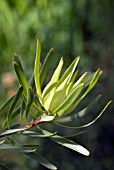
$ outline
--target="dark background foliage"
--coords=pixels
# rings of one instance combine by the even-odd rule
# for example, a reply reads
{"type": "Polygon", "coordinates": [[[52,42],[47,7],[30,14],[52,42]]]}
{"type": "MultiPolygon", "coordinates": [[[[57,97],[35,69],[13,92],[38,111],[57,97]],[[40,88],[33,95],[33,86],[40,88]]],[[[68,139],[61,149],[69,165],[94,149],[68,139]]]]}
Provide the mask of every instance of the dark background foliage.
{"type": "MultiPolygon", "coordinates": [[[[29,78],[33,70],[37,37],[40,37],[42,45],[42,52],[41,59],[43,60],[51,47],[54,47],[55,50],[49,77],[47,77],[47,82],[51,74],[61,56],[64,56],[65,67],[67,67],[75,57],[79,55],[81,56],[80,65],[80,74],[86,71],[93,72],[99,67],[103,70],[103,73],[98,84],[91,94],[88,98],[88,101],[83,102],[83,105],[88,102],[99,93],[103,93],[102,102],[100,102],[98,107],[103,106],[109,99],[114,100],[114,94],[114,52],[114,0],[66,0],[24,0],[0,0],[0,82],[0,104],[2,104],[5,99],[12,95],[17,88],[17,85],[11,64],[13,53],[17,52],[22,60],[27,77],[29,78]]],[[[85,169],[90,170],[113,170],[114,164],[113,162],[114,158],[114,118],[113,113],[114,107],[113,102],[108,110],[107,110],[105,115],[94,125],[87,130],[86,133],[80,135],[72,138],[72,140],[77,141],[88,147],[91,152],[90,157],[85,157],[68,150],[51,142],[47,139],[42,141],[43,149],[39,151],[61,168],[58,169],[73,170],[81,170],[85,169]]],[[[35,161],[30,161],[24,157],[25,156],[0,152],[0,160],[1,160],[14,169],[18,169],[22,168],[24,170],[29,169],[45,169],[45,168],[38,166],[35,161]]],[[[68,134],[69,130],[66,131],[62,128],[63,134],[68,134]]],[[[2,115],[0,121],[2,124],[2,115]]],[[[70,133],[77,133],[74,131],[70,133]]],[[[55,127],[51,127],[53,128],[58,129],[55,127]]]]}

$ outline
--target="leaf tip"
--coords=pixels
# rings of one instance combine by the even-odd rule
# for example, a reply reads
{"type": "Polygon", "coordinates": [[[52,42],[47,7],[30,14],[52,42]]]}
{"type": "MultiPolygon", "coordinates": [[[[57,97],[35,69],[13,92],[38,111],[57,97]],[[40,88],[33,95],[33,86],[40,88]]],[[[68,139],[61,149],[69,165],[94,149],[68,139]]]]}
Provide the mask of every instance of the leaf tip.
{"type": "Polygon", "coordinates": [[[109,103],[112,103],[112,100],[110,100],[109,103]]]}
{"type": "Polygon", "coordinates": [[[64,59],[62,55],[61,59],[63,63],[64,61],[64,59]]]}
{"type": "Polygon", "coordinates": [[[87,149],[83,148],[83,150],[82,154],[86,156],[89,156],[90,154],[90,153],[87,149]]]}
{"type": "Polygon", "coordinates": [[[77,57],[78,61],[80,60],[80,56],[77,57]]]}
{"type": "Polygon", "coordinates": [[[53,46],[50,50],[52,53],[54,50],[53,46]]]}
{"type": "Polygon", "coordinates": [[[0,144],[2,144],[6,141],[4,140],[0,142],[0,144]]]}
{"type": "Polygon", "coordinates": [[[40,41],[40,38],[38,36],[37,38],[37,43],[41,42],[40,41]]]}
{"type": "Polygon", "coordinates": [[[89,151],[87,152],[86,150],[86,155],[84,156],[90,156],[90,152],[89,151]]]}
{"type": "Polygon", "coordinates": [[[16,54],[18,53],[14,52],[14,57],[18,55],[16,54]]]}
{"type": "Polygon", "coordinates": [[[108,107],[112,102],[112,100],[110,100],[107,105],[108,107]]]}
{"type": "Polygon", "coordinates": [[[103,71],[101,70],[103,69],[99,68],[97,70],[100,74],[101,75],[103,71]]]}

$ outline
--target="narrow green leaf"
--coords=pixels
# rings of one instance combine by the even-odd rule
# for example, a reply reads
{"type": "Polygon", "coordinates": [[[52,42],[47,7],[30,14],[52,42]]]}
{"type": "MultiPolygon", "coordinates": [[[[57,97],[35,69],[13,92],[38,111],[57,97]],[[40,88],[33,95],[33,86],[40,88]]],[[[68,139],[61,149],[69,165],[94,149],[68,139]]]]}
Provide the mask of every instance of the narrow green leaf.
{"type": "Polygon", "coordinates": [[[24,72],[20,59],[17,55],[18,54],[14,53],[14,60],[21,69],[23,72],[24,72]]]}
{"type": "Polygon", "coordinates": [[[46,109],[45,111],[43,107],[42,109],[42,106],[38,103],[33,102],[33,106],[38,112],[38,114],[47,113],[46,109]]]}
{"type": "Polygon", "coordinates": [[[20,134],[25,135],[26,135],[30,137],[41,138],[46,138],[56,134],[57,133],[51,133],[50,135],[46,135],[44,134],[31,131],[24,131],[20,134]]]}
{"type": "Polygon", "coordinates": [[[63,66],[63,58],[61,58],[61,59],[58,66],[55,71],[51,79],[51,80],[44,89],[43,92],[43,98],[44,106],[46,109],[48,111],[50,104],[54,94],[54,92],[56,88],[59,77],[63,66]]]}
{"type": "Polygon", "coordinates": [[[5,130],[4,132],[0,133],[0,138],[3,137],[13,134],[19,132],[26,130],[28,128],[18,128],[20,129],[15,129],[5,130]]]}
{"type": "Polygon", "coordinates": [[[86,130],[81,130],[83,131],[80,130],[79,132],[71,134],[72,135],[66,135],[62,137],[66,138],[70,138],[78,136],[88,131],[86,130]]]}
{"type": "MultiPolygon", "coordinates": [[[[84,128],[88,127],[96,122],[102,115],[107,108],[111,103],[111,101],[107,103],[107,104],[96,118],[92,121],[88,123],[81,126],[74,127],[70,126],[64,125],[57,123],[56,124],[63,127],[73,129],[77,129],[84,128]]],[[[72,121],[70,122],[74,123],[75,119],[74,121],[72,121]]]]}
{"type": "Polygon", "coordinates": [[[40,116],[40,120],[43,122],[46,122],[54,120],[55,116],[51,116],[44,115],[40,116]]]}
{"type": "Polygon", "coordinates": [[[23,87],[24,94],[27,99],[28,87],[28,86],[26,78],[23,71],[15,61],[13,63],[15,72],[19,81],[20,85],[24,86],[23,87]]]}
{"type": "Polygon", "coordinates": [[[23,144],[22,146],[25,148],[36,148],[40,146],[41,145],[35,144],[23,144]]]}
{"type": "Polygon", "coordinates": [[[35,154],[35,149],[31,150],[29,148],[29,150],[24,148],[23,146],[19,144],[14,142],[14,141],[11,140],[12,143],[14,143],[14,145],[8,145],[6,144],[2,145],[2,148],[0,144],[0,149],[2,149],[13,152],[18,152],[26,154],[27,156],[33,158],[34,159],[39,163],[49,169],[56,170],[57,169],[56,166],[55,166],[40,155],[36,153],[35,154]]]}
{"type": "Polygon", "coordinates": [[[14,111],[12,115],[12,119],[16,118],[20,113],[21,107],[21,105],[17,107],[14,111]]]}
{"type": "Polygon", "coordinates": [[[0,142],[0,145],[4,143],[6,141],[4,140],[0,142]]]}
{"type": "Polygon", "coordinates": [[[40,76],[40,60],[41,46],[40,41],[38,38],[37,43],[36,56],[34,70],[34,75],[35,83],[37,94],[39,98],[41,103],[42,103],[42,96],[41,91],[40,76]]]}
{"type": "MultiPolygon", "coordinates": [[[[20,106],[18,107],[17,107],[14,111],[12,115],[12,120],[20,114],[21,106],[20,106]]],[[[2,127],[3,132],[5,128],[6,128],[7,124],[7,119],[6,119],[3,124],[2,127]]]]}
{"type": "MultiPolygon", "coordinates": [[[[89,154],[89,151],[82,146],[72,141],[57,135],[56,135],[49,137],[50,139],[57,143],[61,145],[63,145],[63,146],[78,152],[86,156],[89,156],[90,152],[89,154]]],[[[47,135],[51,135],[51,133],[45,130],[41,129],[40,129],[43,134],[47,135]]]]}
{"type": "Polygon", "coordinates": [[[75,80],[78,73],[78,71],[76,71],[73,76],[72,76],[69,84],[68,85],[66,92],[66,96],[70,93],[73,86],[75,80]]]}
{"type": "Polygon", "coordinates": [[[0,113],[6,109],[11,103],[15,96],[15,94],[9,98],[0,108],[0,113]]]}
{"type": "Polygon", "coordinates": [[[30,110],[34,100],[34,95],[31,87],[29,87],[28,94],[27,102],[26,109],[26,121],[27,123],[28,114],[30,110]]]}
{"type": "Polygon", "coordinates": [[[82,83],[84,83],[82,81],[84,80],[87,74],[87,72],[83,74],[76,82],[73,86],[72,90],[77,86],[82,83]]]}
{"type": "Polygon", "coordinates": [[[78,118],[82,117],[86,115],[90,112],[91,112],[94,107],[96,107],[96,106],[99,101],[101,97],[101,94],[97,96],[88,106],[76,114],[77,115],[77,119],[78,118]]]}
{"type": "Polygon", "coordinates": [[[70,73],[72,73],[73,74],[76,68],[79,61],[80,57],[76,57],[76,59],[72,62],[68,68],[64,73],[60,79],[58,83],[58,86],[65,80],[70,73]]]}
{"type": "Polygon", "coordinates": [[[111,103],[113,101],[109,101],[100,113],[94,120],[87,124],[80,126],[80,128],[84,128],[89,126],[96,122],[102,115],[107,108],[111,103]]]}
{"type": "Polygon", "coordinates": [[[84,85],[85,84],[80,84],[79,86],[75,87],[75,88],[68,96],[64,101],[54,112],[54,113],[58,113],[56,114],[60,116],[64,113],[65,113],[65,112],[75,101],[78,97],[81,92],[82,92],[84,85]]]}
{"type": "Polygon", "coordinates": [[[26,108],[26,104],[24,99],[23,98],[22,104],[20,108],[20,123],[22,123],[23,119],[24,112],[26,108]]]}
{"type": "Polygon", "coordinates": [[[27,153],[26,155],[34,159],[39,163],[45,167],[52,170],[57,170],[57,167],[51,163],[43,157],[37,153],[27,153]]]}
{"type": "Polygon", "coordinates": [[[72,86],[74,81],[77,74],[77,71],[74,75],[74,72],[77,66],[79,59],[79,57],[77,57],[71,64],[68,69],[67,69],[63,75],[57,83],[57,88],[55,92],[49,107],[49,109],[52,113],[53,112],[62,104],[65,99],[67,94],[68,94],[68,92],[72,86]]]}
{"type": "Polygon", "coordinates": [[[82,97],[83,98],[89,93],[96,84],[98,80],[100,75],[101,75],[102,72],[99,68],[95,73],[94,77],[92,79],[88,88],[82,97]]]}
{"type": "Polygon", "coordinates": [[[53,54],[54,49],[52,48],[51,48],[46,57],[41,68],[40,77],[40,81],[42,87],[42,85],[44,80],[50,65],[53,54]]]}
{"type": "Polygon", "coordinates": [[[7,118],[8,127],[10,127],[10,123],[12,116],[14,110],[21,96],[22,96],[23,88],[21,85],[17,92],[13,100],[9,109],[9,110],[7,118]]]}
{"type": "Polygon", "coordinates": [[[20,148],[17,147],[9,144],[2,144],[1,146],[0,144],[0,149],[9,151],[14,152],[18,153],[16,152],[21,153],[28,153],[35,152],[35,148],[34,150],[28,150],[20,148]]]}
{"type": "Polygon", "coordinates": [[[89,82],[91,84],[89,86],[83,95],[75,102],[74,103],[66,112],[66,114],[67,114],[73,111],[83,99],[92,89],[96,84],[98,80],[100,75],[101,75],[102,72],[99,68],[93,75],[95,76],[91,76],[91,82],[89,78],[89,81],[87,83],[89,82]]]}
{"type": "Polygon", "coordinates": [[[53,95],[53,97],[49,107],[49,110],[53,113],[61,104],[62,102],[63,104],[63,100],[64,101],[66,97],[66,93],[68,85],[68,82],[71,76],[71,74],[69,74],[65,80],[59,85],[61,86],[58,86],[53,95]]]}
{"type": "Polygon", "coordinates": [[[55,122],[62,123],[68,123],[74,121],[74,122],[80,118],[88,114],[92,111],[92,108],[93,110],[95,106],[96,108],[96,106],[99,101],[101,97],[101,95],[98,95],[89,105],[77,113],[63,118],[61,118],[55,121],[55,122]]]}
{"type": "Polygon", "coordinates": [[[91,74],[86,77],[83,81],[83,82],[85,85],[86,88],[89,84],[90,86],[91,81],[95,75],[97,73],[95,72],[91,74]]]}
{"type": "Polygon", "coordinates": [[[48,111],[49,110],[49,106],[51,101],[54,94],[54,92],[57,86],[57,82],[56,82],[52,84],[47,84],[47,85],[44,90],[46,90],[45,93],[43,90],[43,104],[44,108],[48,111]],[[49,99],[50,96],[50,101],[49,99]],[[46,88],[47,88],[48,89],[46,89],[46,88]]]}
{"type": "Polygon", "coordinates": [[[34,99],[33,106],[38,112],[39,115],[43,113],[47,113],[47,112],[43,106],[41,104],[38,97],[34,95],[34,99]]]}

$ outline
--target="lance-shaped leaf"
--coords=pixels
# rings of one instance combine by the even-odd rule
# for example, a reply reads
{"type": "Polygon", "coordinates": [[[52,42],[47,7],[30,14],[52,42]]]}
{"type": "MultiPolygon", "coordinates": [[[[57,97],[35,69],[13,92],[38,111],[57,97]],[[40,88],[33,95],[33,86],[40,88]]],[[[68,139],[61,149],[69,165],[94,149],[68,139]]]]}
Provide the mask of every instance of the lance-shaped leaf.
{"type": "Polygon", "coordinates": [[[76,82],[73,86],[72,90],[77,86],[82,83],[82,82],[85,78],[87,74],[87,72],[83,74],[76,82]]]}
{"type": "Polygon", "coordinates": [[[20,86],[20,87],[15,96],[9,109],[8,115],[7,118],[8,127],[10,128],[10,123],[12,116],[14,110],[19,100],[22,95],[23,91],[23,86],[20,86]]]}
{"type": "MultiPolygon", "coordinates": [[[[77,129],[84,128],[88,127],[96,122],[102,115],[107,108],[110,104],[112,101],[109,101],[103,109],[95,119],[88,123],[80,126],[74,127],[70,126],[57,123],[56,124],[63,127],[73,129],[77,129]]],[[[71,123],[74,123],[75,119],[74,122],[72,119],[71,123]]]]}
{"type": "Polygon", "coordinates": [[[23,72],[24,72],[21,62],[19,58],[15,52],[14,54],[14,60],[21,69],[23,72]]]}
{"type": "MultiPolygon", "coordinates": [[[[89,154],[89,151],[82,146],[72,141],[57,135],[52,136],[48,137],[55,142],[61,145],[63,145],[63,146],[78,152],[86,156],[89,156],[90,152],[89,154]]],[[[51,133],[47,131],[40,128],[41,132],[46,135],[50,135],[51,133]]]]}
{"type": "Polygon", "coordinates": [[[36,148],[40,147],[40,144],[23,144],[21,145],[25,148],[36,148]]]}
{"type": "Polygon", "coordinates": [[[30,150],[19,148],[15,146],[8,144],[2,144],[1,146],[0,144],[0,149],[5,150],[12,152],[14,152],[18,153],[16,152],[21,153],[28,153],[35,152],[35,148],[34,150],[30,150]]]}
{"type": "Polygon", "coordinates": [[[70,65],[64,73],[60,79],[58,83],[58,86],[65,80],[70,73],[73,75],[74,72],[76,68],[79,61],[80,57],[77,57],[70,65]]]}
{"type": "Polygon", "coordinates": [[[70,83],[68,85],[66,92],[66,96],[69,94],[72,88],[77,75],[78,71],[76,71],[71,78],[70,83]]]}
{"type": "Polygon", "coordinates": [[[100,69],[98,69],[95,74],[90,83],[89,87],[88,88],[82,97],[83,98],[89,93],[96,84],[102,72],[100,69]]]}
{"type": "MultiPolygon", "coordinates": [[[[17,107],[14,111],[12,115],[12,120],[20,114],[21,106],[20,106],[18,107],[17,107]]],[[[6,119],[3,124],[2,127],[3,132],[5,128],[6,128],[7,124],[7,119],[6,119]]]]}
{"type": "Polygon", "coordinates": [[[50,65],[53,54],[54,49],[52,48],[51,48],[46,57],[41,68],[40,77],[40,81],[42,87],[42,85],[44,80],[50,65]]]}
{"type": "Polygon", "coordinates": [[[88,114],[93,110],[91,109],[95,109],[96,107],[96,106],[100,100],[102,95],[101,94],[99,95],[86,107],[82,110],[80,111],[76,114],[74,115],[77,115],[77,118],[80,118],[88,114]]]}
{"type": "Polygon", "coordinates": [[[68,86],[68,82],[71,77],[71,72],[67,77],[60,85],[61,86],[58,86],[53,95],[53,97],[49,107],[49,109],[52,113],[62,104],[66,97],[66,93],[68,86]]]}
{"type": "Polygon", "coordinates": [[[55,117],[56,116],[51,116],[43,115],[41,117],[40,115],[40,119],[42,122],[46,122],[53,121],[55,117]]]}
{"type": "Polygon", "coordinates": [[[13,145],[9,145],[5,144],[1,146],[3,147],[0,146],[0,149],[4,149],[5,151],[5,149],[12,152],[18,152],[23,153],[30,157],[34,159],[39,163],[47,168],[54,170],[58,169],[55,167],[57,166],[55,166],[47,160],[40,155],[36,153],[35,152],[36,149],[30,150],[32,149],[25,149],[22,144],[21,146],[20,144],[15,142],[11,140],[11,143],[15,144],[13,145]]]}
{"type": "Polygon", "coordinates": [[[33,92],[31,87],[29,85],[28,95],[26,109],[26,121],[27,123],[28,114],[30,110],[34,100],[34,97],[33,92]]]}
{"type": "Polygon", "coordinates": [[[9,98],[0,108],[0,113],[6,109],[11,103],[15,96],[15,94],[9,98]]]}
{"type": "Polygon", "coordinates": [[[0,141],[0,145],[4,143],[6,141],[4,140],[2,141],[0,141]]]}
{"type": "Polygon", "coordinates": [[[20,134],[25,135],[26,135],[30,137],[41,138],[46,138],[56,134],[56,132],[54,133],[50,133],[52,134],[46,135],[41,133],[30,131],[24,131],[20,134]]]}
{"type": "Polygon", "coordinates": [[[86,88],[89,84],[90,86],[91,81],[94,77],[96,73],[97,72],[95,72],[91,74],[86,77],[83,81],[83,82],[85,85],[86,88]]]}
{"type": "Polygon", "coordinates": [[[70,107],[69,108],[66,112],[65,114],[67,114],[73,111],[83,99],[92,89],[96,84],[98,80],[100,75],[101,75],[102,71],[99,69],[93,74],[95,75],[91,77],[90,85],[89,86],[83,95],[75,102],[74,102],[72,106],[70,107]]]}
{"type": "Polygon", "coordinates": [[[37,94],[39,98],[41,103],[42,103],[42,96],[41,91],[40,76],[40,60],[41,46],[40,41],[38,38],[37,43],[36,56],[34,70],[35,85],[36,86],[37,94]]]}
{"type": "Polygon", "coordinates": [[[65,112],[75,101],[78,97],[82,91],[84,86],[84,84],[80,84],[79,86],[75,87],[75,88],[67,97],[64,101],[54,112],[54,113],[58,113],[56,114],[60,116],[64,113],[65,113],[65,112]]]}
{"type": "Polygon", "coordinates": [[[51,79],[51,80],[44,89],[43,94],[43,98],[44,106],[46,109],[48,111],[50,104],[54,94],[55,88],[56,90],[58,80],[63,66],[63,58],[61,58],[61,59],[58,66],[55,71],[51,79]]]}
{"type": "Polygon", "coordinates": [[[39,104],[41,103],[36,102],[38,103],[33,102],[33,107],[38,111],[38,115],[39,115],[43,113],[47,113],[46,109],[45,111],[44,108],[41,108],[43,107],[39,104]]]}
{"type": "Polygon", "coordinates": [[[21,124],[23,120],[23,116],[26,108],[26,104],[24,99],[23,98],[22,104],[19,111],[20,111],[20,122],[21,124]]]}
{"type": "Polygon", "coordinates": [[[0,138],[14,134],[18,132],[20,132],[26,130],[28,128],[24,127],[26,128],[13,129],[3,131],[5,132],[0,133],[0,138]]]}
{"type": "Polygon", "coordinates": [[[73,121],[73,122],[77,122],[75,121],[80,120],[78,119],[90,113],[92,110],[93,109],[95,108],[101,97],[101,95],[98,95],[89,105],[77,113],[74,114],[66,117],[57,119],[55,122],[56,124],[56,122],[59,123],[69,123],[73,121]]]}
{"type": "Polygon", "coordinates": [[[57,170],[57,167],[51,163],[43,157],[37,153],[27,153],[26,155],[34,159],[40,164],[49,169],[53,170],[57,170]]]}
{"type": "Polygon", "coordinates": [[[14,69],[15,71],[20,84],[21,85],[23,86],[23,89],[25,97],[27,98],[28,88],[28,86],[26,78],[23,71],[19,65],[14,61],[13,60],[14,69]]]}

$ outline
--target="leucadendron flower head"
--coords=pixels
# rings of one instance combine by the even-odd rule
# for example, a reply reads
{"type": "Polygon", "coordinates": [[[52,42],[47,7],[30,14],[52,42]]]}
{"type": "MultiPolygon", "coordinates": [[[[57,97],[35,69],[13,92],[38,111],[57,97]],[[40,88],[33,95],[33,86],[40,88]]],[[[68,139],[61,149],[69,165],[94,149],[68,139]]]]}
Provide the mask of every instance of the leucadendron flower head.
{"type": "MultiPolygon", "coordinates": [[[[41,104],[46,111],[47,115],[51,115],[60,116],[67,114],[73,111],[76,107],[82,100],[91,90],[94,87],[98,80],[100,75],[101,75],[102,71],[99,69],[94,73],[88,76],[87,77],[87,72],[85,73],[76,81],[77,71],[77,67],[80,57],[76,57],[74,60],[66,70],[61,77],[61,73],[63,66],[63,58],[60,59],[59,63],[52,76],[51,79],[44,89],[42,91],[41,85],[42,75],[40,69],[40,59],[41,47],[40,42],[38,39],[37,44],[36,57],[34,69],[35,84],[38,97],[41,104]],[[84,93],[82,92],[85,91],[84,93]]],[[[43,78],[44,80],[44,75],[43,78]]]]}

